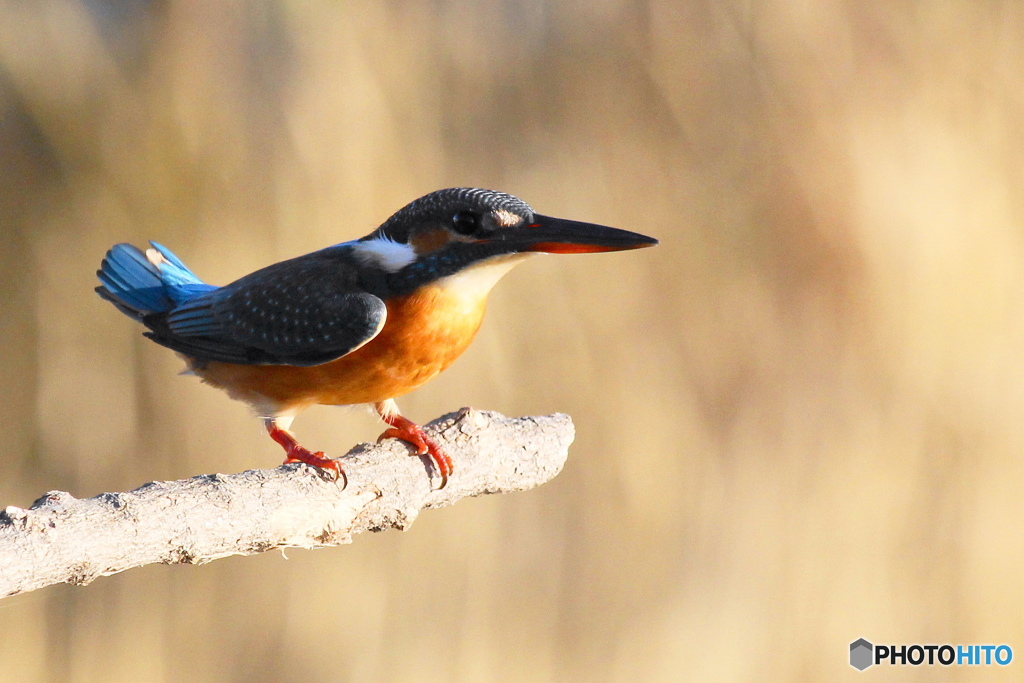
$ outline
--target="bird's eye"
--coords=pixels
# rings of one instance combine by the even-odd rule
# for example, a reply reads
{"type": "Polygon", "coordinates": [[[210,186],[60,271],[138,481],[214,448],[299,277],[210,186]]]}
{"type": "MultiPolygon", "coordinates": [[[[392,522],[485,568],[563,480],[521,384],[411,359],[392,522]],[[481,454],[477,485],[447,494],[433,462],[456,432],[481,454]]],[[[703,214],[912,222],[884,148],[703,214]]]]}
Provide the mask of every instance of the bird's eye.
{"type": "Polygon", "coordinates": [[[452,221],[452,227],[455,232],[462,235],[470,235],[477,231],[480,224],[480,215],[471,211],[460,211],[453,216],[452,221]]]}

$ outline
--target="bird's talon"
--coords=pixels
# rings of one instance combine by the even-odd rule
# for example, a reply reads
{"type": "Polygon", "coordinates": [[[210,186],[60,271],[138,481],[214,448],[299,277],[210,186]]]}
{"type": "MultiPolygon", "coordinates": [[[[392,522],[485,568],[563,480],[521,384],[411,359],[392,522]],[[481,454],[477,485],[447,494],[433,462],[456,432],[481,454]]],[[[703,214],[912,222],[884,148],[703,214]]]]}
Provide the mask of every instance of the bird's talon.
{"type": "Polygon", "coordinates": [[[326,481],[335,482],[341,481],[341,487],[343,490],[347,488],[348,482],[347,475],[341,467],[325,467],[323,468],[317,468],[318,475],[326,481]]]}
{"type": "Polygon", "coordinates": [[[305,464],[315,469],[318,475],[328,481],[343,481],[343,488],[347,487],[347,476],[342,468],[336,461],[325,456],[323,452],[312,452],[302,449],[305,452],[295,451],[291,451],[286,458],[285,464],[300,462],[305,464]]]}
{"type": "Polygon", "coordinates": [[[285,464],[300,462],[315,468],[321,477],[329,476],[331,481],[343,480],[343,488],[347,487],[347,476],[337,461],[329,458],[322,451],[312,452],[301,445],[290,432],[282,429],[275,424],[271,423],[267,427],[269,435],[285,449],[286,455],[285,464]]]}
{"type": "Polygon", "coordinates": [[[434,467],[441,478],[441,482],[436,490],[443,489],[447,484],[448,478],[453,469],[453,464],[451,459],[431,437],[426,434],[423,428],[400,415],[386,415],[381,411],[382,419],[393,425],[381,434],[378,443],[382,440],[388,438],[396,438],[405,442],[414,448],[414,455],[428,455],[434,467]]]}
{"type": "Polygon", "coordinates": [[[386,430],[378,437],[377,442],[378,444],[385,440],[390,438],[394,438],[408,442],[406,443],[411,443],[404,437],[403,433],[398,430],[394,428],[390,428],[386,430]]]}
{"type": "Polygon", "coordinates": [[[424,455],[428,453],[430,446],[422,433],[414,434],[408,432],[404,432],[396,428],[389,428],[382,433],[377,439],[377,443],[381,443],[384,439],[394,438],[402,441],[416,449],[414,455],[424,455]]]}

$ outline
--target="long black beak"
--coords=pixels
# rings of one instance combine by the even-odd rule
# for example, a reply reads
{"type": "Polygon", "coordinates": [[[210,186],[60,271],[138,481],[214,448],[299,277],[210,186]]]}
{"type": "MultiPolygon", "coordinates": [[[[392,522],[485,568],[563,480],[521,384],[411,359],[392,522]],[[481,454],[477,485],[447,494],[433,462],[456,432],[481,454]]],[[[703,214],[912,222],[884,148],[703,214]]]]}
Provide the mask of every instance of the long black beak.
{"type": "Polygon", "coordinates": [[[511,242],[521,243],[517,250],[553,253],[586,253],[628,250],[651,246],[658,244],[658,240],[641,234],[599,225],[535,214],[532,222],[516,229],[505,238],[511,242]]]}

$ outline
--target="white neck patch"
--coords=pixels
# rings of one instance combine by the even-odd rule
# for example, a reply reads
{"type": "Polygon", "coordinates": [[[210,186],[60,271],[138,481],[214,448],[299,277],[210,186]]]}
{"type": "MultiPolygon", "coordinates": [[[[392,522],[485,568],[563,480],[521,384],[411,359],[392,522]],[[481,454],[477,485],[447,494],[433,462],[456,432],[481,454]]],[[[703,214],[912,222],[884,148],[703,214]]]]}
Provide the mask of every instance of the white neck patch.
{"type": "Polygon", "coordinates": [[[382,237],[377,237],[370,240],[350,242],[354,254],[365,263],[378,266],[391,273],[396,272],[413,262],[416,258],[416,253],[412,246],[404,244],[382,237]]]}
{"type": "Polygon", "coordinates": [[[493,257],[471,265],[452,275],[440,279],[435,284],[449,292],[467,300],[477,300],[487,295],[493,287],[509,270],[534,254],[528,252],[510,254],[493,257]]]}

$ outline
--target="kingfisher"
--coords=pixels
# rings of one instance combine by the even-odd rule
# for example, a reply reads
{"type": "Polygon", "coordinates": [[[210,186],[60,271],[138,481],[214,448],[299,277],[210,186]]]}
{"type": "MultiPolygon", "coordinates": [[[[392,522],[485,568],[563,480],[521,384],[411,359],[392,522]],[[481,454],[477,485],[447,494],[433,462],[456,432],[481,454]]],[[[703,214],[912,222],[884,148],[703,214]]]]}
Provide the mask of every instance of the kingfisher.
{"type": "Polygon", "coordinates": [[[414,455],[429,456],[443,489],[454,467],[450,456],[418,425],[401,414],[395,401],[440,374],[468,347],[481,324],[489,291],[510,268],[536,253],[572,254],[626,250],[656,245],[657,240],[638,233],[538,214],[528,204],[510,194],[475,188],[450,188],[427,194],[399,210],[369,235],[270,265],[221,287],[204,283],[169,249],[153,241],[145,251],[124,242],[113,246],[100,264],[98,295],[147,328],[144,336],[180,354],[192,374],[251,406],[262,419],[270,437],[284,448],[287,462],[304,462],[348,483],[338,462],[302,446],[290,430],[295,415],[313,405],[371,405],[388,427],[379,440],[393,437],[409,443],[414,455]]]}

